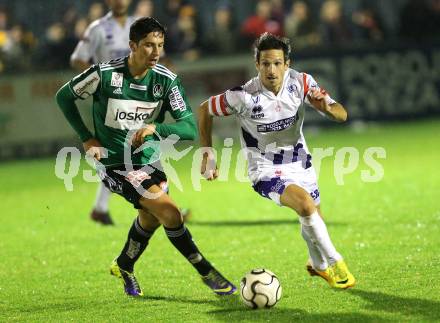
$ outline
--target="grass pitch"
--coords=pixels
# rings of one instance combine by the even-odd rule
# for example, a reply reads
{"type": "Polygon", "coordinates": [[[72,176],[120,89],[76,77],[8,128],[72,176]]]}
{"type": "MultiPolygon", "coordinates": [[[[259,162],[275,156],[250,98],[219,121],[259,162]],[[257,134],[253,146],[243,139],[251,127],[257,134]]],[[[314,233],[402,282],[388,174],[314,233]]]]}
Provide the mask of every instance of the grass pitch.
{"type": "Polygon", "coordinates": [[[273,322],[310,321],[358,321],[440,321],[440,258],[438,249],[440,245],[439,167],[440,157],[439,121],[420,121],[415,123],[371,125],[361,131],[352,131],[347,127],[323,129],[318,132],[305,131],[309,147],[357,147],[361,159],[356,171],[344,177],[345,186],[337,185],[333,174],[334,158],[325,158],[322,163],[320,183],[322,209],[333,241],[348,263],[358,282],[354,290],[333,291],[321,279],[309,277],[304,269],[307,256],[305,243],[301,239],[297,217],[294,213],[258,196],[249,184],[236,181],[231,173],[228,182],[203,182],[201,193],[192,188],[189,171],[191,158],[186,158],[175,166],[182,180],[183,192],[172,187],[172,195],[179,205],[191,208],[194,216],[188,226],[203,253],[230,279],[238,285],[242,276],[252,268],[264,267],[277,273],[283,288],[283,297],[274,309],[253,311],[244,307],[237,296],[220,298],[214,295],[202,284],[195,271],[172,247],[161,228],[157,231],[148,248],[136,266],[137,275],[146,296],[137,300],[124,296],[121,282],[109,275],[109,263],[119,253],[136,211],[120,197],[114,195],[111,200],[111,211],[117,226],[104,228],[90,221],[88,215],[95,196],[96,185],[84,182],[80,176],[74,179],[74,192],[66,192],[62,181],[54,176],[55,159],[0,164],[0,206],[1,214],[0,237],[0,321],[24,321],[57,322],[61,321],[128,322],[202,322],[269,321],[273,322]],[[387,158],[379,161],[384,166],[384,177],[380,182],[366,183],[361,181],[361,170],[369,169],[362,160],[362,152],[372,145],[386,148],[387,158]]]}

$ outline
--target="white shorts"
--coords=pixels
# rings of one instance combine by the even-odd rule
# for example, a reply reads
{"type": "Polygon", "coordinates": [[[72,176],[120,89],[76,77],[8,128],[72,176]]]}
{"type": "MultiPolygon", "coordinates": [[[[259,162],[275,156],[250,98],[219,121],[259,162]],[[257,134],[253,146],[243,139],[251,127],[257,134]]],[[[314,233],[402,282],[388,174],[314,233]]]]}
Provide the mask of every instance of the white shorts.
{"type": "Polygon", "coordinates": [[[280,197],[286,187],[292,184],[299,186],[308,192],[314,200],[315,205],[320,205],[320,194],[317,182],[317,178],[313,166],[306,169],[299,167],[298,163],[291,163],[289,164],[275,165],[268,167],[261,168],[258,170],[258,174],[253,173],[251,178],[256,178],[253,182],[253,189],[263,197],[270,199],[280,206],[282,206],[280,202],[280,197]]]}

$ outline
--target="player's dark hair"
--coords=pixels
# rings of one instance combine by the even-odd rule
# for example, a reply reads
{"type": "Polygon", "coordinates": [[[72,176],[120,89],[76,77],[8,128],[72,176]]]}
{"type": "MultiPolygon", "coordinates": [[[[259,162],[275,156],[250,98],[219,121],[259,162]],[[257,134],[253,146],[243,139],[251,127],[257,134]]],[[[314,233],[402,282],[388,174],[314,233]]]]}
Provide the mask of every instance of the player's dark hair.
{"type": "Polygon", "coordinates": [[[130,28],[129,37],[130,41],[137,43],[144,38],[151,32],[159,32],[165,34],[166,28],[154,18],[150,17],[142,17],[133,22],[130,28]]]}
{"type": "Polygon", "coordinates": [[[290,56],[291,49],[290,42],[288,38],[280,37],[267,32],[265,32],[256,40],[254,44],[255,56],[256,61],[259,62],[260,56],[261,51],[275,49],[279,49],[283,51],[284,55],[284,60],[286,63],[290,56]]]}

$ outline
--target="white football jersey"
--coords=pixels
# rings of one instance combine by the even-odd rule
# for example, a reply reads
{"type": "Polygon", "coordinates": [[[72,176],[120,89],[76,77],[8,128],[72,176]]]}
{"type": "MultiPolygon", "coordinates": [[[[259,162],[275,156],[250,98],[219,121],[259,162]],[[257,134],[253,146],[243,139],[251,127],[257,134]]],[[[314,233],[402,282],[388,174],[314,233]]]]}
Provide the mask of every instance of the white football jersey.
{"type": "Polygon", "coordinates": [[[105,62],[116,58],[128,55],[130,53],[129,42],[129,35],[130,25],[134,22],[136,18],[132,16],[128,16],[124,26],[121,26],[114,18],[111,11],[108,14],[101,18],[96,20],[90,24],[86,30],[82,39],[77,45],[71,57],[71,61],[77,59],[88,62],[91,58],[94,63],[105,62]]]}
{"type": "MultiPolygon", "coordinates": [[[[304,169],[311,167],[311,156],[306,144],[302,130],[305,112],[304,103],[310,105],[307,95],[310,88],[321,89],[313,77],[305,73],[301,73],[289,68],[285,73],[282,87],[277,95],[265,88],[258,76],[250,80],[243,86],[231,89],[219,95],[214,96],[209,99],[209,113],[214,116],[221,116],[236,115],[241,127],[241,146],[248,149],[248,171],[251,181],[256,182],[264,170],[282,164],[293,164],[304,169]]],[[[336,103],[326,94],[326,99],[329,104],[336,103]]]]}

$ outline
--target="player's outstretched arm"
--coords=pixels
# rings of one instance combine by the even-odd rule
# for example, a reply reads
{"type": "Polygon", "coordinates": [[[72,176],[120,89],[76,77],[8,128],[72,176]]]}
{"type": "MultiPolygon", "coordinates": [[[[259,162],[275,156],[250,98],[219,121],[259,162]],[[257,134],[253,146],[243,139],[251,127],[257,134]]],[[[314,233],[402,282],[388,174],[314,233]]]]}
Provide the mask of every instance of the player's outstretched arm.
{"type": "Polygon", "coordinates": [[[337,103],[330,104],[326,114],[331,120],[342,123],[346,121],[348,116],[347,112],[343,106],[339,103],[335,102],[337,103]]]}
{"type": "Polygon", "coordinates": [[[188,115],[180,120],[178,120],[174,123],[167,123],[169,124],[161,123],[154,123],[155,127],[155,131],[159,133],[159,135],[165,138],[173,134],[179,136],[180,140],[195,140],[197,136],[197,128],[196,123],[192,114],[188,115]]]}
{"type": "MultiPolygon", "coordinates": [[[[201,104],[198,111],[198,120],[200,142],[200,146],[208,149],[212,147],[212,130],[213,118],[209,112],[208,102],[207,100],[201,104]]],[[[201,173],[205,178],[209,180],[215,180],[218,176],[218,171],[214,157],[213,153],[204,152],[201,167],[201,173]]]]}
{"type": "Polygon", "coordinates": [[[212,147],[212,128],[213,118],[209,113],[208,106],[208,102],[206,99],[200,106],[198,112],[198,123],[199,129],[200,143],[201,147],[212,147]]]}
{"type": "Polygon", "coordinates": [[[197,127],[194,119],[192,114],[183,119],[171,124],[157,123],[148,124],[134,133],[131,140],[131,144],[135,147],[139,147],[143,144],[146,137],[149,136],[154,135],[155,133],[159,134],[161,138],[166,138],[171,135],[177,135],[179,138],[179,140],[194,140],[197,135],[197,127]]]}
{"type": "Polygon", "coordinates": [[[336,102],[329,104],[325,97],[327,96],[326,92],[318,90],[311,90],[309,94],[307,95],[310,103],[317,110],[325,114],[329,118],[334,121],[339,122],[345,122],[347,119],[347,112],[341,104],[336,102]]]}

